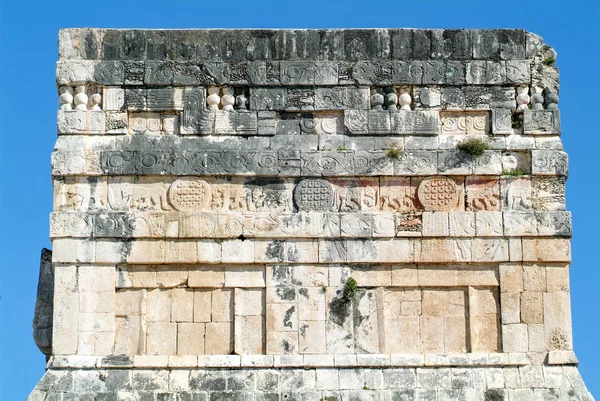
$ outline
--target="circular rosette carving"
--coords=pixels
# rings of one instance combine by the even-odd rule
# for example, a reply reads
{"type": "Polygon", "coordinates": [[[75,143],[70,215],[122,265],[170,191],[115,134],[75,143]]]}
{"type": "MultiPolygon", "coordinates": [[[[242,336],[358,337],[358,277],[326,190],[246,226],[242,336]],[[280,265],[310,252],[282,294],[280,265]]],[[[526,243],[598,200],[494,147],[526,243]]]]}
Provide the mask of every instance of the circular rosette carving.
{"type": "Polygon", "coordinates": [[[225,160],[226,170],[232,172],[247,171],[248,162],[247,158],[241,154],[232,154],[225,160]]]}
{"type": "Polygon", "coordinates": [[[91,217],[88,215],[79,216],[81,215],[73,215],[68,222],[68,227],[71,232],[80,233],[84,233],[88,232],[88,231],[91,226],[91,217]]]}
{"type": "Polygon", "coordinates": [[[323,133],[328,134],[335,134],[337,131],[337,122],[336,118],[323,118],[321,121],[321,129],[323,133]]]}
{"type": "Polygon", "coordinates": [[[277,167],[278,163],[277,155],[275,154],[262,154],[258,162],[259,167],[263,168],[264,169],[271,169],[277,167]]]}
{"type": "Polygon", "coordinates": [[[395,233],[395,229],[396,225],[395,224],[394,215],[390,214],[391,215],[380,215],[374,217],[373,226],[373,234],[379,236],[388,234],[395,233]]]}
{"type": "Polygon", "coordinates": [[[96,217],[94,227],[94,232],[96,236],[131,236],[135,229],[135,223],[129,214],[121,213],[110,213],[108,214],[101,214],[96,217]]]}
{"type": "Polygon", "coordinates": [[[453,134],[459,132],[458,117],[455,115],[448,115],[443,118],[442,129],[443,133],[449,133],[453,134]]]}
{"type": "Polygon", "coordinates": [[[167,133],[173,133],[176,131],[177,127],[177,117],[164,117],[161,124],[162,126],[162,130],[167,133]]]}
{"type": "Polygon", "coordinates": [[[161,154],[157,152],[156,153],[150,152],[146,152],[141,155],[140,160],[140,166],[144,169],[153,169],[160,168],[161,166],[161,154]]]}
{"type": "Polygon", "coordinates": [[[304,179],[294,188],[294,200],[299,210],[304,211],[327,211],[331,209],[333,201],[333,189],[331,185],[328,181],[321,179],[304,179]]]}
{"type": "Polygon", "coordinates": [[[370,162],[368,157],[363,155],[358,154],[360,155],[355,155],[354,160],[354,164],[355,170],[360,171],[365,171],[368,169],[369,165],[370,162]]]}
{"type": "Polygon", "coordinates": [[[183,178],[175,181],[171,186],[168,192],[169,201],[174,208],[179,211],[193,211],[207,209],[211,198],[210,193],[210,188],[207,182],[203,180],[190,178],[183,178]]]}
{"type": "Polygon", "coordinates": [[[471,116],[468,122],[467,130],[472,130],[485,133],[487,130],[487,120],[486,116],[471,116]]]}
{"type": "Polygon", "coordinates": [[[155,132],[153,133],[157,133],[160,131],[161,127],[161,123],[159,119],[157,118],[148,118],[146,123],[148,131],[155,132]]]}
{"type": "Polygon", "coordinates": [[[341,229],[343,234],[347,236],[358,237],[370,237],[372,234],[372,216],[368,216],[357,214],[348,214],[342,216],[341,221],[341,229]]]}
{"type": "Polygon", "coordinates": [[[568,168],[568,161],[565,153],[558,152],[549,154],[547,153],[535,156],[532,161],[532,166],[540,171],[547,172],[554,172],[559,175],[566,175],[568,168]]]}
{"type": "Polygon", "coordinates": [[[146,130],[147,126],[147,122],[145,118],[140,117],[130,118],[130,126],[131,130],[135,133],[142,133],[146,130]]]}
{"type": "Polygon", "coordinates": [[[339,169],[341,162],[335,157],[327,155],[322,155],[316,162],[316,164],[323,173],[333,173],[339,169]]]}
{"type": "Polygon", "coordinates": [[[454,210],[458,204],[461,192],[456,184],[452,179],[445,177],[428,177],[423,180],[419,186],[417,193],[418,198],[425,210],[432,211],[447,211],[454,210]]]}
{"type": "Polygon", "coordinates": [[[185,171],[188,166],[190,165],[190,161],[186,155],[179,152],[174,152],[172,157],[171,166],[174,172],[175,173],[185,171]]]}
{"type": "Polygon", "coordinates": [[[302,133],[307,134],[316,134],[316,123],[314,119],[312,118],[302,118],[300,124],[302,133]]]}
{"type": "Polygon", "coordinates": [[[103,163],[109,168],[120,168],[124,166],[131,161],[132,156],[131,152],[110,151],[108,152],[103,152],[103,158],[105,162],[103,163]]]}

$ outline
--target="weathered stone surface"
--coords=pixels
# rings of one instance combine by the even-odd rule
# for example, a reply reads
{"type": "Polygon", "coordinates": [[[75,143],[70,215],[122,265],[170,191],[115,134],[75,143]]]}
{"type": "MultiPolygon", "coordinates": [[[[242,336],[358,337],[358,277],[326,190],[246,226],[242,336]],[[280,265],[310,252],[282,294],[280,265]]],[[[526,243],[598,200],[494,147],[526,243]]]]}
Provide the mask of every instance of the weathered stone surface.
{"type": "Polygon", "coordinates": [[[568,271],[572,219],[564,204],[568,161],[561,142],[557,71],[543,61],[555,52],[538,37],[521,30],[368,29],[296,30],[154,30],[69,29],[59,32],[57,141],[53,155],[54,210],[49,221],[54,253],[41,274],[34,336],[44,352],[51,352],[47,373],[28,399],[195,400],[393,400],[407,399],[468,400],[591,399],[576,370],[572,344],[568,271]],[[480,154],[456,148],[467,139],[484,141],[489,148],[480,154]],[[54,271],[54,296],[49,299],[45,276],[54,271]]]}
{"type": "Polygon", "coordinates": [[[41,253],[40,268],[37,294],[33,324],[33,336],[36,344],[42,353],[48,356],[52,354],[52,338],[53,316],[54,280],[54,273],[52,265],[52,252],[44,248],[41,253]]]}

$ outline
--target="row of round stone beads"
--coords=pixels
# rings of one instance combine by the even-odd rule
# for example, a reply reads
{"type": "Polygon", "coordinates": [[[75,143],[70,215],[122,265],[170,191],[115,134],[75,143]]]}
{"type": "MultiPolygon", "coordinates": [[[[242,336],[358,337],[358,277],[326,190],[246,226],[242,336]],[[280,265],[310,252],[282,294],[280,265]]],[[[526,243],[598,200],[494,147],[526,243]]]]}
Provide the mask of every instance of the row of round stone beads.
{"type": "Polygon", "coordinates": [[[399,89],[400,97],[394,88],[385,88],[385,96],[377,90],[372,90],[371,101],[371,108],[374,110],[385,110],[390,110],[397,111],[399,104],[401,110],[411,110],[412,97],[411,96],[408,88],[403,87],[399,89]]]}
{"type": "Polygon", "coordinates": [[[101,106],[102,97],[99,93],[95,93],[88,97],[87,92],[87,87],[84,85],[75,87],[75,91],[72,87],[65,86],[59,87],[59,104],[61,110],[73,110],[73,104],[75,109],[76,110],[81,110],[85,111],[90,110],[101,110],[101,106]]]}
{"type": "Polygon", "coordinates": [[[207,106],[209,110],[219,110],[219,104],[223,111],[234,111],[234,104],[238,110],[246,110],[247,108],[248,100],[243,92],[240,94],[234,97],[234,88],[226,87],[221,88],[217,87],[208,87],[207,106]]]}
{"type": "Polygon", "coordinates": [[[529,87],[525,86],[521,86],[517,88],[517,111],[529,110],[529,105],[531,102],[531,110],[554,110],[558,109],[559,98],[556,90],[549,88],[543,88],[535,85],[531,87],[531,97],[529,94],[529,87]]]}

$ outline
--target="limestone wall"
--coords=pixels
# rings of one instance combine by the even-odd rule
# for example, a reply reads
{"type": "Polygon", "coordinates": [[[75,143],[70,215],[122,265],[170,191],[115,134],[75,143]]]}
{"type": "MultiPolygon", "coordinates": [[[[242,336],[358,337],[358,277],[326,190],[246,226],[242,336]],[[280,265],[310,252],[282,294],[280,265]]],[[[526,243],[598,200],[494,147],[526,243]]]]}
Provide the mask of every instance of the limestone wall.
{"type": "Polygon", "coordinates": [[[177,31],[69,29],[60,31],[57,82],[59,92],[58,139],[52,157],[55,208],[51,216],[54,286],[52,349],[47,372],[29,400],[86,397],[121,400],[446,400],[592,400],[577,372],[572,345],[569,285],[571,218],[564,202],[568,160],[561,143],[556,53],[537,36],[521,30],[195,30],[177,31]]]}

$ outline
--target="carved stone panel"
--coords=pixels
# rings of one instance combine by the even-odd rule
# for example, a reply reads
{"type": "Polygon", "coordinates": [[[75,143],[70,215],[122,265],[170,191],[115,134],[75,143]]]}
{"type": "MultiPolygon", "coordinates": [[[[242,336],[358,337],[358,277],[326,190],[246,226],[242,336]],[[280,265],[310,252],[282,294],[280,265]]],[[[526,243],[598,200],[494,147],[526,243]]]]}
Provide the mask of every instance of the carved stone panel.
{"type": "Polygon", "coordinates": [[[524,112],[523,127],[525,134],[534,135],[553,135],[560,134],[561,129],[560,124],[560,114],[558,110],[531,110],[533,111],[526,110],[524,112]]]}
{"type": "Polygon", "coordinates": [[[463,191],[454,180],[446,177],[439,176],[437,177],[430,177],[423,180],[419,185],[417,192],[418,199],[425,210],[432,211],[448,211],[461,209],[463,201],[462,198],[463,191]]]}
{"type": "Polygon", "coordinates": [[[467,177],[466,182],[467,206],[467,210],[474,211],[496,211],[500,210],[500,188],[498,179],[493,178],[475,177],[467,177]]]}
{"type": "Polygon", "coordinates": [[[532,175],[547,175],[568,176],[568,157],[565,152],[552,150],[532,150],[532,175]]]}
{"type": "Polygon", "coordinates": [[[206,181],[199,179],[178,179],[170,186],[168,194],[169,200],[175,209],[181,211],[187,211],[202,210],[208,208],[211,200],[210,188],[206,181]]]}
{"type": "Polygon", "coordinates": [[[288,211],[292,209],[292,191],[290,185],[282,179],[259,179],[248,182],[244,185],[250,188],[251,196],[251,210],[260,212],[288,211]]]}
{"type": "Polygon", "coordinates": [[[381,179],[381,189],[380,202],[382,211],[393,211],[403,213],[413,212],[417,210],[416,201],[416,187],[412,186],[410,178],[388,178],[386,177],[381,179]]]}
{"type": "Polygon", "coordinates": [[[329,211],[333,205],[333,189],[331,185],[328,181],[319,179],[306,179],[301,181],[300,181],[294,190],[294,201],[299,210],[304,211],[329,211]]]}
{"type": "Polygon", "coordinates": [[[566,206],[565,191],[565,183],[566,179],[562,177],[557,178],[553,177],[532,177],[532,200],[533,208],[537,210],[565,210],[566,206]]]}
{"type": "Polygon", "coordinates": [[[379,209],[379,182],[378,178],[363,178],[361,179],[337,179],[331,182],[335,185],[335,196],[336,210],[343,212],[373,211],[379,209]]]}

